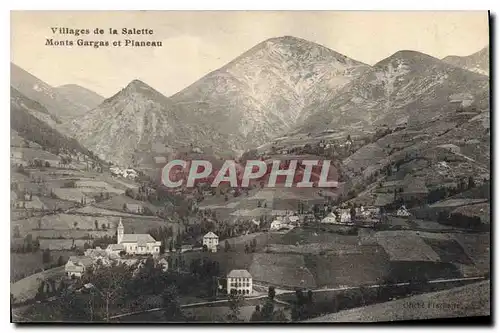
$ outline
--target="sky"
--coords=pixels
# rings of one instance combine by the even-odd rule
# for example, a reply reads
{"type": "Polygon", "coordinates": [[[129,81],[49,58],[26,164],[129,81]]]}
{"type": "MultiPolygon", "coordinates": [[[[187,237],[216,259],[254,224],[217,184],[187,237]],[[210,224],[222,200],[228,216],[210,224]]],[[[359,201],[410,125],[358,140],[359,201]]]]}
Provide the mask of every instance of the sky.
{"type": "MultiPolygon", "coordinates": [[[[289,35],[315,42],[359,61],[372,65],[400,50],[415,50],[440,58],[450,55],[465,56],[478,51],[489,43],[488,15],[486,11],[437,12],[303,11],[82,11],[12,11],[11,16],[11,61],[51,85],[77,84],[92,90],[106,97],[111,96],[135,79],[141,80],[168,96],[173,95],[210,72],[221,67],[257,44],[269,38],[289,35]],[[141,48],[119,47],[96,48],[90,47],[45,46],[47,37],[58,40],[83,38],[69,35],[56,35],[52,33],[52,27],[64,27],[74,29],[89,29],[102,28],[107,32],[109,28],[153,29],[154,34],[150,36],[132,36],[131,39],[157,40],[163,43],[162,48],[141,48]]],[[[90,35],[82,37],[87,40],[114,40],[127,38],[124,35],[90,35]]]]}

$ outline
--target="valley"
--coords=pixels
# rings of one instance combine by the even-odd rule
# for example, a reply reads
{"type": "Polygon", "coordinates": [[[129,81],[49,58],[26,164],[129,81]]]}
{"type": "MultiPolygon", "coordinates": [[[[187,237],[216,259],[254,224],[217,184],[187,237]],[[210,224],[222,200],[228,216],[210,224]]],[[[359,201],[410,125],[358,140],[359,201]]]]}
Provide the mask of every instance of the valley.
{"type": "Polygon", "coordinates": [[[164,321],[163,307],[176,308],[169,320],[181,318],[199,321],[217,317],[222,321],[234,304],[223,281],[235,270],[247,270],[253,282],[252,294],[240,303],[246,322],[251,320],[256,305],[275,304],[280,319],[299,321],[334,314],[338,321],[360,315],[347,309],[390,303],[398,298],[417,297],[490,279],[491,148],[489,78],[484,66],[489,59],[488,47],[469,57],[447,57],[441,60],[416,51],[400,51],[372,66],[359,62],[318,44],[288,35],[263,41],[219,69],[213,71],[169,98],[137,78],[108,99],[79,85],[51,86],[11,63],[11,299],[17,317],[52,318],[46,310],[76,320],[140,320],[164,321]],[[216,170],[228,159],[243,163],[248,160],[331,160],[338,178],[338,188],[266,186],[265,182],[232,188],[227,183],[212,189],[208,184],[169,190],[160,184],[162,166],[173,159],[210,161],[216,170]],[[126,229],[126,235],[146,235],[161,243],[154,256],[116,251],[119,227],[126,229]],[[84,287],[92,283],[112,294],[108,279],[128,277],[119,281],[122,296],[114,298],[106,312],[90,312],[85,305],[92,296],[84,287]],[[69,278],[67,262],[95,255],[101,263],[80,276],[69,278]],[[67,290],[71,291],[71,316],[61,309],[67,290]],[[215,251],[209,249],[204,239],[210,232],[217,236],[215,251]],[[266,295],[276,288],[276,297],[266,295]],[[120,265],[104,264],[116,260],[120,265]]]}

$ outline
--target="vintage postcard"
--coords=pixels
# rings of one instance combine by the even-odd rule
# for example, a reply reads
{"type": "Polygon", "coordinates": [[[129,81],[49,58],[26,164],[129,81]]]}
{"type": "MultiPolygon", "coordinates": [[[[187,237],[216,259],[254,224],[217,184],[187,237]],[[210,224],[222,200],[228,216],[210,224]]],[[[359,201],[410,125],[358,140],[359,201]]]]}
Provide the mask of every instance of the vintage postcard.
{"type": "Polygon", "coordinates": [[[483,11],[385,11],[11,11],[10,114],[10,198],[11,202],[10,292],[11,322],[116,323],[291,323],[384,322],[490,316],[491,173],[489,12],[483,11]]]}

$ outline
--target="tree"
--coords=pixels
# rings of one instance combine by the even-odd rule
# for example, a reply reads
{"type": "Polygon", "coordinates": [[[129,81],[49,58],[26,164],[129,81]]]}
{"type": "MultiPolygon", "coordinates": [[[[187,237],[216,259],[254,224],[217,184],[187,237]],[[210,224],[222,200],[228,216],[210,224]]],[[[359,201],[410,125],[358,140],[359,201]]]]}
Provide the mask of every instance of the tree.
{"type": "Polygon", "coordinates": [[[229,312],[227,315],[227,320],[230,322],[240,322],[241,320],[239,317],[240,313],[240,309],[242,301],[242,296],[237,294],[236,294],[235,290],[230,294],[229,301],[229,312]]]}
{"type": "Polygon", "coordinates": [[[125,298],[138,299],[136,294],[137,288],[130,284],[134,279],[133,273],[137,270],[137,265],[127,266],[125,263],[108,267],[103,266],[93,270],[87,270],[81,280],[86,289],[92,296],[92,302],[90,318],[102,318],[109,322],[110,311],[110,307],[115,307],[125,301],[125,298]]]}
{"type": "Polygon", "coordinates": [[[262,308],[261,313],[261,320],[266,322],[270,322],[273,321],[274,308],[274,304],[272,300],[268,298],[262,308]]]}
{"type": "Polygon", "coordinates": [[[250,321],[254,322],[258,322],[262,321],[262,317],[260,309],[260,305],[256,305],[255,310],[252,314],[250,320],[250,321]]]}
{"type": "Polygon", "coordinates": [[[254,252],[256,251],[257,242],[256,238],[253,238],[251,242],[251,251],[254,252]]]}
{"type": "Polygon", "coordinates": [[[31,252],[33,249],[33,241],[32,236],[31,234],[27,234],[25,237],[24,242],[24,248],[26,252],[31,252]]]}
{"type": "Polygon", "coordinates": [[[177,288],[173,285],[171,285],[166,288],[162,294],[162,306],[164,309],[164,318],[168,321],[177,322],[184,321],[185,319],[179,304],[177,288]]]}
{"type": "Polygon", "coordinates": [[[351,221],[355,219],[356,215],[356,209],[353,207],[351,207],[350,211],[351,221]]]}
{"type": "Polygon", "coordinates": [[[51,256],[50,251],[49,249],[45,249],[42,254],[42,262],[45,263],[49,263],[51,260],[51,256]]]}
{"type": "Polygon", "coordinates": [[[73,224],[75,229],[77,228],[78,224],[79,223],[75,221],[73,224]]]}
{"type": "Polygon", "coordinates": [[[14,228],[13,232],[13,236],[14,238],[18,238],[22,237],[20,235],[20,231],[19,226],[16,225],[14,228]]]}
{"type": "Polygon", "coordinates": [[[468,189],[474,188],[475,186],[474,178],[471,176],[469,176],[468,181],[468,189]]]}
{"type": "Polygon", "coordinates": [[[57,261],[57,266],[63,266],[64,264],[64,260],[62,256],[59,256],[58,260],[57,261]]]}
{"type": "Polygon", "coordinates": [[[275,287],[273,286],[269,286],[268,291],[268,297],[270,300],[274,300],[276,294],[275,287]]]}
{"type": "Polygon", "coordinates": [[[230,245],[228,241],[226,240],[224,244],[224,251],[226,252],[230,251],[230,245]]]}
{"type": "Polygon", "coordinates": [[[96,230],[98,230],[98,221],[96,220],[94,221],[95,229],[96,230]]]}
{"type": "Polygon", "coordinates": [[[107,228],[106,224],[104,223],[103,222],[101,226],[102,230],[106,230],[107,228]]]}

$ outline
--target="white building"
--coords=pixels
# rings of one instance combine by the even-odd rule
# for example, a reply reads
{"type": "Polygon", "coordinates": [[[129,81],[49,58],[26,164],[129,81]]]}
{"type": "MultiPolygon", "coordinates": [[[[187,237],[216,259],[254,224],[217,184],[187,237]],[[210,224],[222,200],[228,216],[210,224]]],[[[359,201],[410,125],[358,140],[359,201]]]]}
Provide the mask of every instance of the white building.
{"type": "MultiPolygon", "coordinates": [[[[154,239],[151,235],[147,234],[124,234],[124,228],[121,218],[117,229],[117,244],[113,244],[108,246],[109,251],[113,251],[109,248],[113,245],[122,245],[124,251],[128,254],[149,254],[158,255],[160,251],[161,242],[154,239]]],[[[115,246],[115,251],[121,247],[115,246]]]]}
{"type": "Polygon", "coordinates": [[[281,216],[279,216],[274,220],[273,220],[270,226],[270,230],[278,230],[285,226],[283,219],[281,216]]]}
{"type": "Polygon", "coordinates": [[[336,215],[332,212],[330,212],[326,217],[321,220],[321,223],[330,224],[332,224],[337,223],[337,219],[336,215]]]}
{"type": "Polygon", "coordinates": [[[290,215],[292,216],[287,216],[286,218],[286,222],[287,222],[292,225],[297,225],[299,221],[300,220],[298,216],[294,215],[290,215]]]}
{"type": "Polygon", "coordinates": [[[234,293],[238,295],[248,295],[252,294],[253,287],[252,284],[252,277],[250,273],[246,270],[241,269],[239,270],[232,270],[227,276],[227,290],[228,294],[234,293]]]}
{"type": "Polygon", "coordinates": [[[217,248],[219,243],[219,238],[216,234],[212,232],[208,232],[208,233],[204,235],[203,239],[203,243],[204,247],[206,245],[208,250],[211,252],[217,252],[217,248]]]}
{"type": "Polygon", "coordinates": [[[396,214],[397,216],[402,217],[409,217],[411,215],[409,211],[408,211],[404,205],[402,205],[398,210],[396,214]]]}
{"type": "Polygon", "coordinates": [[[351,215],[349,209],[342,209],[341,211],[340,218],[340,222],[345,223],[350,223],[351,221],[351,215]]]}
{"type": "Polygon", "coordinates": [[[81,277],[85,272],[88,268],[92,266],[93,262],[92,258],[84,256],[71,256],[68,260],[68,261],[65,265],[65,272],[69,278],[73,276],[77,277],[81,277]]]}

